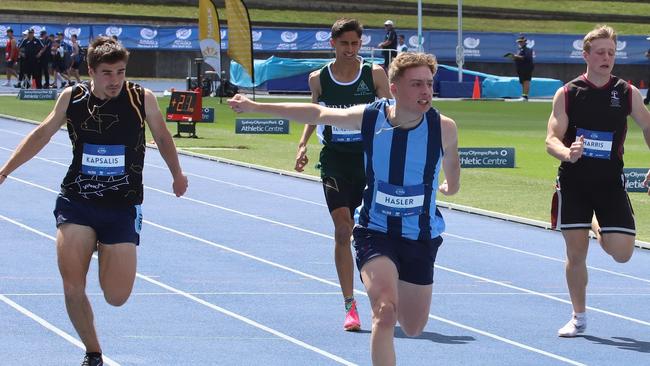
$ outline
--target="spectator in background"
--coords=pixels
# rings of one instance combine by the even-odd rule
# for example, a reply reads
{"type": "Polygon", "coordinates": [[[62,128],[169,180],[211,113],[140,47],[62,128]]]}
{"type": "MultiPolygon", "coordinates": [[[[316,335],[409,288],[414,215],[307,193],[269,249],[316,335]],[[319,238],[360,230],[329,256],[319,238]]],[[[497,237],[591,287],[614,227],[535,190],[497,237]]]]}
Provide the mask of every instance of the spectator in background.
{"type": "Polygon", "coordinates": [[[527,40],[524,35],[520,35],[516,41],[519,49],[517,53],[511,56],[515,63],[517,72],[522,88],[522,101],[528,101],[528,96],[530,88],[530,82],[532,78],[532,73],[534,68],[533,53],[531,49],[527,47],[527,40]]]}
{"type": "Polygon", "coordinates": [[[7,28],[6,31],[7,41],[5,49],[5,59],[6,73],[7,81],[1,85],[3,86],[7,86],[11,85],[11,80],[12,76],[18,78],[18,74],[15,69],[15,66],[18,61],[19,50],[17,42],[14,37],[14,33],[12,28],[7,28]]]}
{"type": "Polygon", "coordinates": [[[51,52],[52,58],[52,66],[54,81],[52,87],[55,88],[60,84],[60,88],[64,88],[66,84],[70,82],[69,78],[66,72],[65,61],[65,52],[64,47],[60,45],[59,41],[54,40],[52,44],[51,52]]]}
{"type": "Polygon", "coordinates": [[[408,47],[405,43],[405,36],[403,35],[399,35],[398,38],[398,44],[397,49],[398,53],[407,52],[408,52],[408,47]]]}
{"type": "Polygon", "coordinates": [[[18,53],[19,51],[18,58],[19,69],[18,78],[18,82],[13,87],[19,88],[24,87],[23,82],[25,78],[25,64],[24,57],[25,59],[24,51],[22,45],[28,37],[28,30],[24,30],[22,33],[22,37],[17,43],[18,53]]]}
{"type": "Polygon", "coordinates": [[[75,77],[77,84],[81,82],[79,73],[79,69],[81,62],[81,53],[80,47],[78,42],[78,38],[76,34],[72,34],[70,38],[71,38],[72,48],[70,69],[68,70],[68,74],[70,78],[75,77]]]}
{"type": "Polygon", "coordinates": [[[50,45],[50,59],[48,71],[51,79],[52,81],[50,84],[50,88],[56,88],[55,81],[55,72],[53,68],[53,60],[54,52],[52,51],[52,47],[55,40],[55,35],[53,34],[49,34],[48,38],[50,45]]]}
{"type": "Polygon", "coordinates": [[[27,37],[21,44],[20,49],[24,56],[23,63],[24,61],[24,71],[28,86],[29,88],[31,85],[31,80],[34,79],[36,84],[36,88],[41,88],[42,86],[40,78],[40,70],[38,60],[38,56],[43,47],[42,42],[34,36],[34,29],[30,28],[28,31],[27,37]]]}
{"type": "Polygon", "coordinates": [[[40,31],[40,40],[43,46],[37,55],[39,72],[38,81],[39,85],[41,82],[41,74],[44,78],[45,82],[43,85],[43,88],[49,88],[50,84],[49,71],[49,66],[51,62],[51,47],[52,45],[45,28],[40,31]]]}
{"type": "Polygon", "coordinates": [[[390,20],[386,20],[384,24],[385,29],[386,33],[384,41],[379,44],[378,47],[386,50],[382,52],[384,57],[384,67],[387,71],[391,61],[397,54],[397,35],[394,29],[394,23],[390,20]]]}

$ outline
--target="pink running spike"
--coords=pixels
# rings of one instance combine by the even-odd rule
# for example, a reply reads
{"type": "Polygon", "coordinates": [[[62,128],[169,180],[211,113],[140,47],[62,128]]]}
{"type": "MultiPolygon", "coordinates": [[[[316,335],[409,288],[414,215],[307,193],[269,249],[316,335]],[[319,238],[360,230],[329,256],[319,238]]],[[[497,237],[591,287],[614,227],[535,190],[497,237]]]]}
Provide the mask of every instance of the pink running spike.
{"type": "Polygon", "coordinates": [[[353,301],[351,306],[349,310],[347,311],[344,323],[344,331],[359,331],[361,328],[358,312],[357,313],[356,301],[353,301]]]}

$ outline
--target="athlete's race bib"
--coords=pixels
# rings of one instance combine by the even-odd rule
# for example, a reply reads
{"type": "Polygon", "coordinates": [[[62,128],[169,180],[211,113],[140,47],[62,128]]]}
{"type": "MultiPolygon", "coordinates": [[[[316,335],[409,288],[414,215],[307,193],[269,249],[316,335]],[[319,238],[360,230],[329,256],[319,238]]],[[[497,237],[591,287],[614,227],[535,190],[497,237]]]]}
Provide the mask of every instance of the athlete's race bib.
{"type": "Polygon", "coordinates": [[[576,136],[579,138],[580,136],[584,136],[584,149],[583,156],[594,158],[605,159],[610,160],[613,141],[613,132],[594,131],[578,128],[576,136]]]}
{"type": "Polygon", "coordinates": [[[415,215],[419,215],[423,212],[424,196],[424,190],[425,188],[423,184],[410,186],[402,186],[392,185],[385,182],[379,181],[375,201],[375,209],[382,214],[390,216],[399,217],[415,215]]]}
{"type": "Polygon", "coordinates": [[[331,125],[332,133],[332,142],[344,143],[351,142],[358,142],[362,140],[361,131],[357,130],[348,130],[332,126],[331,125]]]}
{"type": "Polygon", "coordinates": [[[105,176],[125,175],[125,145],[104,145],[84,144],[82,159],[82,174],[88,175],[105,176]]]}

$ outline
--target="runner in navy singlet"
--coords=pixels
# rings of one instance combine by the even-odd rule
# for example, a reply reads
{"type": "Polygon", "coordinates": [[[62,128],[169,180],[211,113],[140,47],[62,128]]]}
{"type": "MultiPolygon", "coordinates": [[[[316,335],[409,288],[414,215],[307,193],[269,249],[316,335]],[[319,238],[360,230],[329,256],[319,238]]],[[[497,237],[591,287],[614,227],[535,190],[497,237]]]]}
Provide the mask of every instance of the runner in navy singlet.
{"type": "Polygon", "coordinates": [[[155,97],[151,91],[124,79],[129,54],[126,49],[109,37],[97,37],[88,49],[88,64],[91,81],[66,88],[61,94],[53,110],[44,121],[23,140],[10,158],[0,170],[0,185],[16,169],[33,157],[47,144],[52,136],[67,122],[67,129],[72,145],[73,159],[61,186],[54,213],[57,227],[57,253],[68,315],[86,348],[86,354],[83,365],[96,366],[103,364],[100,347],[93,321],[93,312],[85,292],[86,277],[93,252],[98,250],[99,264],[99,279],[106,301],[113,306],[122,306],[130,296],[136,273],[136,248],[139,243],[142,218],[140,207],[143,198],[142,173],[144,167],[145,141],[145,122],[149,126],[158,148],[173,177],[172,191],[179,197],[185,193],[188,183],[180,167],[173,140],[165,125],[155,97]]]}
{"type": "MultiPolygon", "coordinates": [[[[546,142],[547,152],[561,162],[558,173],[556,194],[553,209],[553,221],[562,231],[567,246],[566,277],[573,308],[573,315],[569,322],[557,332],[560,337],[573,337],[586,330],[586,296],[587,274],[586,260],[589,242],[589,228],[593,229],[603,249],[619,263],[627,262],[633,254],[636,233],[633,212],[625,187],[625,179],[623,173],[623,148],[627,131],[627,115],[631,116],[642,129],[646,143],[650,148],[650,113],[643,104],[642,97],[637,88],[611,74],[617,50],[616,33],[610,26],[598,26],[584,37],[583,56],[587,65],[586,73],[571,81],[557,91],[553,101],[553,110],[549,120],[546,142]]],[[[650,176],[649,170],[644,183],[647,187],[650,176]]]]}

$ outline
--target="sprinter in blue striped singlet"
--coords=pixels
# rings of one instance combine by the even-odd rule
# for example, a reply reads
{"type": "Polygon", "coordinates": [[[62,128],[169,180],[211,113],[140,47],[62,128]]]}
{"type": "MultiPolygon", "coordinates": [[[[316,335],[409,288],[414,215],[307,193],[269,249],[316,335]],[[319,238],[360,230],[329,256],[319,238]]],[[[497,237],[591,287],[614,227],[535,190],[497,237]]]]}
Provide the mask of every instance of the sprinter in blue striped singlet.
{"type": "Polygon", "coordinates": [[[407,336],[418,336],[427,324],[432,294],[433,268],[445,223],[435,204],[437,190],[446,195],[456,194],[460,187],[460,165],[457,148],[457,129],[454,121],[440,114],[431,105],[433,78],[437,65],[434,57],[425,53],[400,53],[390,65],[388,77],[394,100],[383,99],[370,104],[343,109],[329,108],[314,104],[296,103],[256,103],[241,95],[237,95],[227,102],[235,112],[267,113],[304,123],[320,123],[353,130],[361,130],[365,164],[366,186],[358,222],[353,232],[357,263],[372,306],[371,354],[373,365],[396,365],[393,337],[397,320],[407,336]],[[441,167],[447,179],[439,184],[438,179],[441,167]]]}

